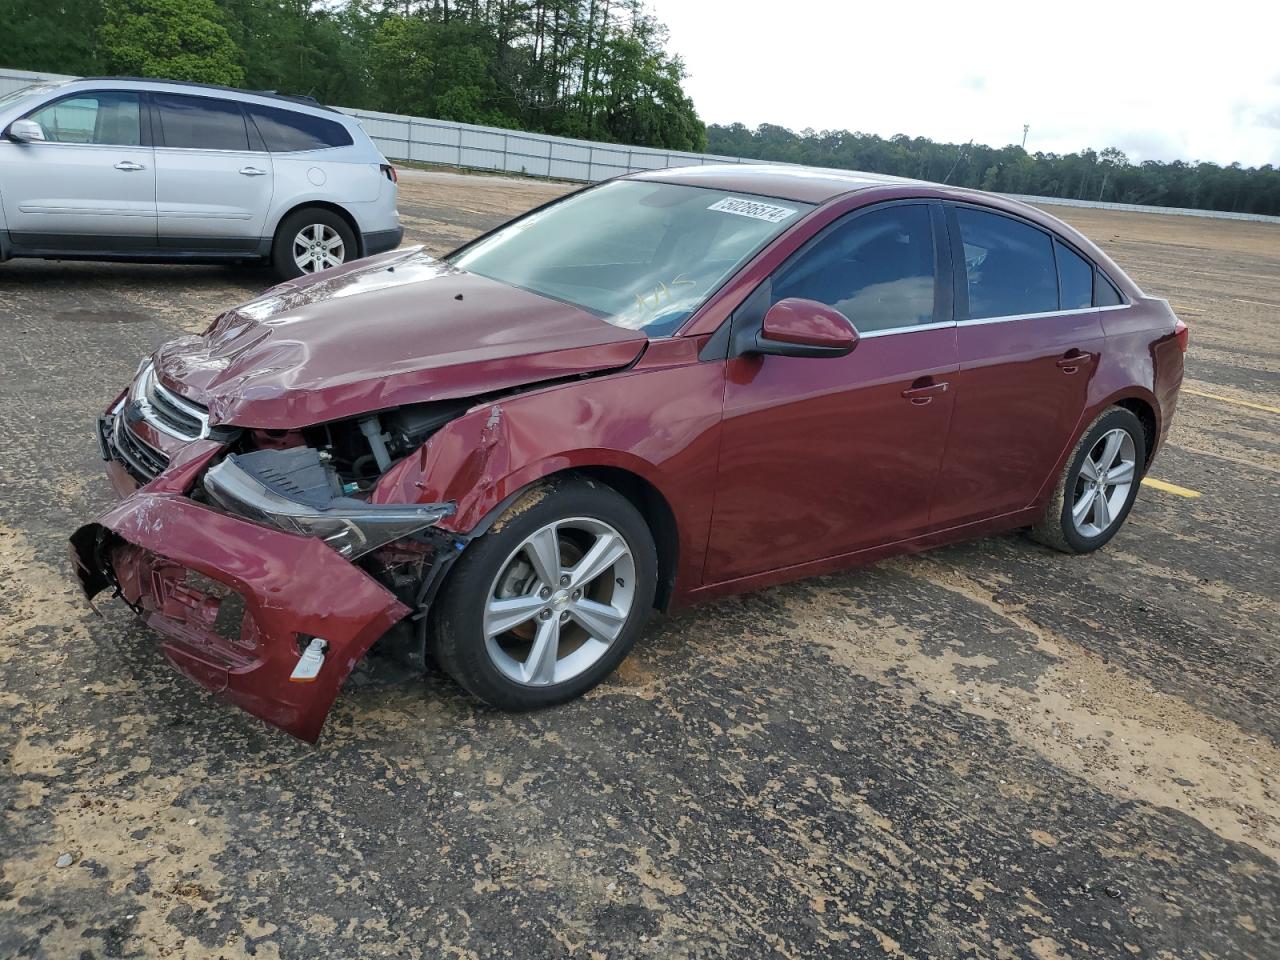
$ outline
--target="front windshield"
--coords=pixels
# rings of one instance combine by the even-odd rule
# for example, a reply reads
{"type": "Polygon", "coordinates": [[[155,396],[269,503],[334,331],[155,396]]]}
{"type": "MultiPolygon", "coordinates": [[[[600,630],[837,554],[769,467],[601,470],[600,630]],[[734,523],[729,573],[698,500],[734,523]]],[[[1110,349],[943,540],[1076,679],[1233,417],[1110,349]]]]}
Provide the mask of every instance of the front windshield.
{"type": "Polygon", "coordinates": [[[505,227],[448,258],[458,268],[590,310],[611,323],[656,337],[673,334],[724,280],[771,239],[812,209],[812,205],[704,188],[636,180],[619,180],[579,193],[505,227]]]}
{"type": "Polygon", "coordinates": [[[24,87],[0,97],[0,110],[13,106],[19,101],[56,89],[61,84],[49,83],[36,83],[24,87]]]}

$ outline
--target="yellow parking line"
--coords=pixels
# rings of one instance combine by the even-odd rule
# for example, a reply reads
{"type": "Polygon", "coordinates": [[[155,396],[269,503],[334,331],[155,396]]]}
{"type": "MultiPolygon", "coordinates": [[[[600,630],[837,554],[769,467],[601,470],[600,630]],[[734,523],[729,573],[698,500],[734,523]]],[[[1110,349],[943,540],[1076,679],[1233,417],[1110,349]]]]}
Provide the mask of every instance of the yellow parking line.
{"type": "Polygon", "coordinates": [[[1201,497],[1201,493],[1190,489],[1173,484],[1150,477],[1145,477],[1142,481],[1142,485],[1187,498],[1197,498],[1201,497]]]}
{"type": "Polygon", "coordinates": [[[1192,395],[1216,400],[1275,414],[1280,414],[1280,408],[1237,399],[1216,394],[1183,387],[1182,392],[1192,395]]]}

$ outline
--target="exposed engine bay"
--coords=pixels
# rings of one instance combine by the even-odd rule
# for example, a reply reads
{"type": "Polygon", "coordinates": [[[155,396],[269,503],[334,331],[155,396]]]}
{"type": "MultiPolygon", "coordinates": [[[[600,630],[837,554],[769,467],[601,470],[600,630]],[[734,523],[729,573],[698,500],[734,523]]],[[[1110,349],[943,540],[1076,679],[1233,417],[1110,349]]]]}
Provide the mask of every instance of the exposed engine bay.
{"type": "Polygon", "coordinates": [[[367,498],[381,476],[398,462],[420,448],[438,430],[474,404],[473,399],[414,405],[294,431],[243,430],[223,459],[210,466],[192,493],[194,499],[237,516],[290,532],[318,538],[375,577],[412,610],[424,613],[449,564],[467,540],[431,527],[454,512],[453,504],[372,504],[367,498]]]}
{"type": "MultiPolygon", "coordinates": [[[[347,420],[327,423],[297,431],[249,430],[243,442],[245,449],[267,451],[306,447],[315,451],[332,496],[349,496],[369,491],[393,464],[416,450],[433,434],[477,402],[472,399],[411,405],[347,420]]],[[[293,461],[261,457],[260,464],[276,463],[273,469],[288,471],[293,461]]],[[[314,485],[320,478],[316,475],[309,478],[314,485]]]]}

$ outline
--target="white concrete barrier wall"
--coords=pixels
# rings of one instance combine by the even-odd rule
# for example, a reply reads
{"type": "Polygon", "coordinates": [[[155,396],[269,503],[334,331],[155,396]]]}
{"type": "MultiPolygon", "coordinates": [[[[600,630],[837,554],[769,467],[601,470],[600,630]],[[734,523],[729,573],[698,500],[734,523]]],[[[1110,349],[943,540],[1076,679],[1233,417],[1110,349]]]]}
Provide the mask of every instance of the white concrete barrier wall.
{"type": "Polygon", "coordinates": [[[753,160],[593,142],[547,135],[349,108],[337,108],[357,119],[386,157],[469,168],[582,181],[596,181],[631,172],[692,164],[721,163],[759,163],[753,160]]]}
{"type": "MultiPolygon", "coordinates": [[[[717,163],[762,163],[758,160],[593,142],[541,134],[341,107],[341,111],[357,118],[376,145],[390,159],[587,182],[593,182],[628,173],[660,168],[717,163]]],[[[1280,223],[1280,217],[1252,214],[1017,195],[1004,195],[1028,203],[1280,223]]],[[[0,97],[35,82],[75,79],[65,75],[36,73],[0,67],[0,97]]]]}

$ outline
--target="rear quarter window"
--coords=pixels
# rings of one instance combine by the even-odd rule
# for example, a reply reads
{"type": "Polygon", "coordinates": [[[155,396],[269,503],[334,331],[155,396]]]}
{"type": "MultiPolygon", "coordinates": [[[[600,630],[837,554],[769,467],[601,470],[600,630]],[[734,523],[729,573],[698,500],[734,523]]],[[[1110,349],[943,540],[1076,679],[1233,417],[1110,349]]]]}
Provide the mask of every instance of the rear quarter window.
{"type": "Polygon", "coordinates": [[[338,122],[290,110],[246,103],[246,108],[270,152],[291,152],[317,150],[352,145],[353,139],[348,129],[338,122]]]}
{"type": "Polygon", "coordinates": [[[1110,306],[1123,304],[1124,300],[1116,287],[1106,276],[1100,269],[1095,271],[1094,288],[1094,306],[1110,306]]]}

